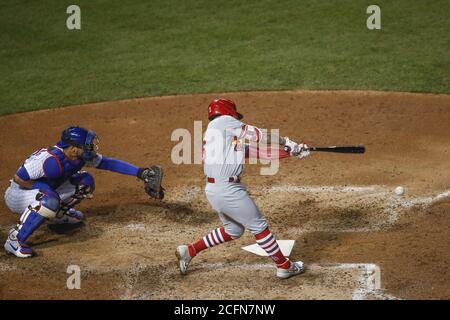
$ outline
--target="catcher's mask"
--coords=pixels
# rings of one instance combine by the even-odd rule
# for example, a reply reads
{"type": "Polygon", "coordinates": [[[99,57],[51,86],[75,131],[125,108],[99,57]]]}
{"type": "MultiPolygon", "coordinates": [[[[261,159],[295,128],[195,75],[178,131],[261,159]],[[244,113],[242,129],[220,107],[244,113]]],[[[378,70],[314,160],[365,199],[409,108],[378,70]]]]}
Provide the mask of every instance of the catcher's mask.
{"type": "Polygon", "coordinates": [[[91,130],[88,130],[78,126],[72,126],[67,128],[63,131],[61,135],[61,140],[56,144],[62,148],[66,148],[72,146],[82,149],[83,151],[81,158],[86,161],[90,161],[96,156],[98,148],[99,140],[95,132],[91,130]]]}
{"type": "Polygon", "coordinates": [[[243,118],[243,115],[237,112],[237,108],[235,103],[231,100],[222,98],[219,98],[214,100],[209,104],[208,109],[208,119],[211,120],[218,116],[224,115],[228,115],[233,117],[239,120],[243,118]]]}

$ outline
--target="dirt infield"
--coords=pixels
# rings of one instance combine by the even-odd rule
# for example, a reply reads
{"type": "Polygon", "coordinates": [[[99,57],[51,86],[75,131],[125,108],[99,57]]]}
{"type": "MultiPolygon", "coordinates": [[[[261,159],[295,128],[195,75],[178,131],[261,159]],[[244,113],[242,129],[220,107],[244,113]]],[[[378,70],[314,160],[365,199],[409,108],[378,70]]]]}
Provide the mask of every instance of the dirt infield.
{"type": "MultiPolygon", "coordinates": [[[[0,192],[4,192],[12,175],[26,156],[39,147],[55,143],[63,127],[73,124],[93,128],[101,139],[101,153],[143,166],[158,163],[165,167],[166,199],[162,202],[148,200],[138,180],[113,173],[88,169],[95,174],[97,188],[95,198],[80,205],[87,217],[84,225],[71,229],[52,229],[44,225],[29,239],[38,256],[21,261],[0,251],[0,299],[106,299],[446,299],[450,299],[450,130],[450,95],[367,92],[329,92],[264,92],[223,94],[238,103],[246,121],[264,128],[279,128],[281,133],[297,140],[304,138],[312,145],[363,144],[368,148],[364,155],[314,153],[305,160],[283,159],[277,175],[261,177],[258,165],[247,165],[243,180],[256,202],[268,218],[272,229],[279,239],[292,239],[297,241],[290,257],[304,260],[310,268],[304,275],[283,281],[277,280],[269,259],[244,252],[241,247],[254,242],[248,231],[241,239],[202,253],[192,261],[190,274],[182,277],[178,271],[174,251],[177,245],[195,240],[219,225],[219,220],[208,204],[203,193],[204,179],[202,165],[174,165],[171,160],[171,132],[180,127],[193,132],[193,120],[201,120],[206,128],[206,106],[215,95],[175,96],[100,103],[0,117],[0,142],[2,153],[0,172],[0,192]],[[81,290],[68,290],[66,285],[68,265],[78,265],[81,269],[81,290]],[[398,184],[406,188],[405,196],[397,196],[392,192],[398,184]]],[[[6,239],[8,229],[18,220],[1,201],[0,206],[0,240],[6,239]]]]}

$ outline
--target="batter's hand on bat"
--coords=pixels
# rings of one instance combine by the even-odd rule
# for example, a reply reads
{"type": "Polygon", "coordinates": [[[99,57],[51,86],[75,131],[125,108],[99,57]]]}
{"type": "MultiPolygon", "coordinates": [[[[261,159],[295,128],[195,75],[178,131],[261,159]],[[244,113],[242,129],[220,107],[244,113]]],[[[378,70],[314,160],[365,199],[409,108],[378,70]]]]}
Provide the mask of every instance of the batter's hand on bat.
{"type": "Polygon", "coordinates": [[[284,149],[285,151],[290,153],[291,156],[296,156],[300,158],[301,159],[306,157],[310,155],[309,147],[304,143],[299,144],[291,140],[287,137],[284,138],[285,142],[285,146],[284,149]]]}
{"type": "Polygon", "coordinates": [[[294,153],[298,152],[299,145],[295,142],[291,140],[287,137],[284,137],[284,141],[285,141],[284,145],[284,149],[285,151],[290,153],[290,155],[294,155],[294,153]]]}
{"type": "Polygon", "coordinates": [[[297,145],[299,146],[299,150],[297,154],[295,155],[297,156],[301,159],[302,159],[310,155],[310,151],[308,145],[304,143],[297,145]]]}

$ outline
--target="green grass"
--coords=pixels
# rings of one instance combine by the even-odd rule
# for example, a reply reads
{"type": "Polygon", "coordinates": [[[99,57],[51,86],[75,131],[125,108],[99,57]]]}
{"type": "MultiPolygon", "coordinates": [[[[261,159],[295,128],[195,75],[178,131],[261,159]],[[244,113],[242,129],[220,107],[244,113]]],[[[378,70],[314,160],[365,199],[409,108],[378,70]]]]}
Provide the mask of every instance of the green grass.
{"type": "Polygon", "coordinates": [[[366,29],[366,8],[374,1],[350,0],[281,0],[277,1],[259,0],[220,0],[131,0],[127,1],[85,0],[70,1],[54,0],[3,0],[0,9],[0,114],[12,113],[74,104],[134,97],[203,92],[217,92],[251,90],[317,89],[362,89],[447,93],[450,91],[450,4],[448,0],[421,1],[415,0],[376,1],[381,8],[382,30],[366,29]],[[74,2],[81,7],[82,31],[69,31],[66,27],[66,7],[74,2]]]}

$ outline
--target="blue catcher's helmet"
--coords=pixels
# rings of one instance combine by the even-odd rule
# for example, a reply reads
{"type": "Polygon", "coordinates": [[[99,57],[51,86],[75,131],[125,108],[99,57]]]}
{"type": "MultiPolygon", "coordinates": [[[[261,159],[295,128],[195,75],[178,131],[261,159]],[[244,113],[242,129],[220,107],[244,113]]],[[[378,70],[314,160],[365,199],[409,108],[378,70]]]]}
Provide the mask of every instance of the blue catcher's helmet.
{"type": "Polygon", "coordinates": [[[96,134],[93,130],[88,130],[78,126],[72,126],[67,128],[63,131],[61,135],[61,140],[56,145],[62,148],[66,148],[72,146],[83,149],[83,153],[82,158],[87,161],[91,160],[95,157],[97,145],[96,144],[96,134]]]}

